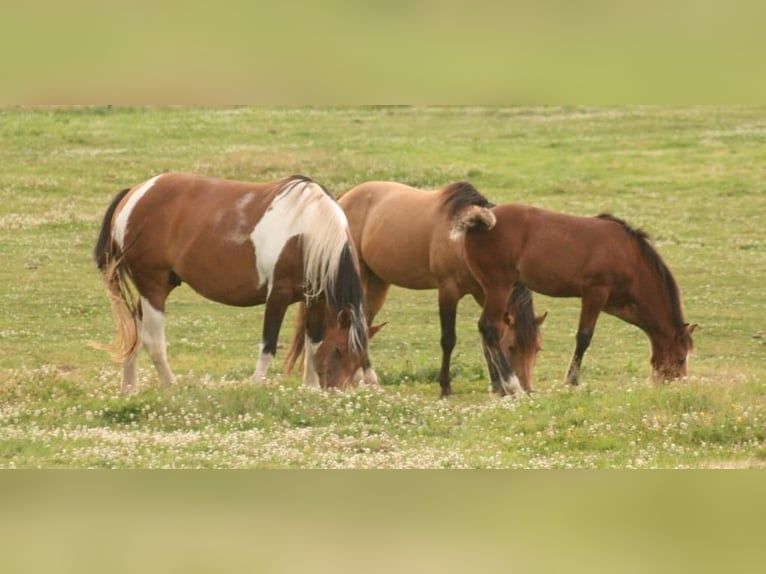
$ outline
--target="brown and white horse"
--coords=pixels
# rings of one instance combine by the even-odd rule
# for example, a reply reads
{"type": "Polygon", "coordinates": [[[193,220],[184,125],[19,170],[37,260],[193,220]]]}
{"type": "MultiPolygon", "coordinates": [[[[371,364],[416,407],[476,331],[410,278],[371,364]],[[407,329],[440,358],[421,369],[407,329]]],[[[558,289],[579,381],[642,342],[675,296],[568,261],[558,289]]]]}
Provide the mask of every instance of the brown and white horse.
{"type": "MultiPolygon", "coordinates": [[[[442,397],[452,394],[450,367],[451,355],[456,344],[456,316],[458,301],[469,293],[481,304],[483,300],[482,288],[466,266],[460,246],[449,240],[453,215],[470,205],[491,206],[490,202],[468,182],[453,183],[437,190],[423,190],[394,182],[369,182],[358,185],[337,200],[346,214],[358,253],[365,296],[365,309],[369,325],[382,307],[391,285],[418,290],[437,289],[441,333],[442,362],[439,377],[442,397]]],[[[510,329],[504,329],[504,347],[510,356],[499,358],[486,355],[493,390],[502,395],[531,390],[533,365],[540,346],[539,326],[545,317],[534,317],[531,293],[521,284],[509,300],[503,319],[510,329]],[[494,363],[498,360],[511,362],[520,379],[502,384],[494,363]]],[[[377,378],[369,363],[365,367],[364,380],[375,382],[377,378]]],[[[296,341],[301,341],[299,332],[296,341]]]]}
{"type": "Polygon", "coordinates": [[[146,347],[164,385],[176,381],[167,361],[165,333],[165,301],[172,290],[184,282],[207,299],[234,306],[266,305],[260,352],[253,380],[262,380],[276,351],[278,335],[288,305],[300,301],[306,303],[305,324],[308,341],[304,380],[310,386],[345,388],[367,354],[368,336],[363,307],[363,296],[358,266],[345,215],[332,196],[322,187],[307,177],[293,176],[271,183],[254,183],[217,179],[182,173],[165,173],[117,194],[105,214],[94,256],[106,284],[117,326],[113,344],[101,348],[111,351],[114,359],[123,363],[122,391],[134,389],[136,378],[136,360],[141,342],[146,347]],[[139,295],[136,302],[131,283],[139,295]]]}
{"type": "MultiPolygon", "coordinates": [[[[468,265],[487,294],[480,324],[483,339],[493,355],[500,353],[499,336],[507,298],[512,287],[519,279],[536,292],[555,297],[580,297],[582,303],[575,350],[566,375],[566,383],[577,386],[583,356],[591,341],[598,316],[602,310],[644,330],[651,342],[652,352],[651,363],[655,379],[668,380],[686,376],[689,351],[694,347],[691,335],[696,326],[684,322],[678,286],[670,271],[648,240],[647,234],[608,214],[591,217],[573,216],[522,205],[506,204],[489,209],[477,206],[467,208],[457,216],[452,237],[463,242],[468,265]]],[[[510,377],[514,373],[504,372],[503,377],[510,377]]]]}

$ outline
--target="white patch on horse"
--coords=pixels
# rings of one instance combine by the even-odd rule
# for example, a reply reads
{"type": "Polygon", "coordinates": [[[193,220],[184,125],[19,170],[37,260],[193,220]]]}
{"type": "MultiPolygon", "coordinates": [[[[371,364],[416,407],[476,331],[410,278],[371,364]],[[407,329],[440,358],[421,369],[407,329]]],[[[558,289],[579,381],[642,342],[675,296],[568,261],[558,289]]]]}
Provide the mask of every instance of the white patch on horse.
{"type": "Polygon", "coordinates": [[[380,385],[378,376],[375,370],[371,367],[364,370],[362,379],[361,384],[368,387],[379,387],[380,385]]]}
{"type": "Polygon", "coordinates": [[[156,182],[162,175],[158,175],[143,184],[137,189],[129,195],[124,207],[118,213],[114,222],[113,233],[113,237],[119,246],[121,250],[124,249],[124,241],[131,213],[138,202],[156,182]]]}
{"type": "Polygon", "coordinates": [[[143,343],[149,354],[155,367],[159,374],[162,384],[168,385],[175,384],[176,380],[168,363],[167,354],[167,347],[165,335],[165,317],[164,313],[154,308],[146,298],[141,297],[141,308],[143,313],[142,328],[142,337],[143,343]]]}
{"type": "Polygon", "coordinates": [[[239,198],[235,204],[234,209],[236,220],[235,226],[226,236],[227,239],[235,243],[240,244],[244,243],[250,238],[250,234],[252,230],[248,228],[248,213],[247,208],[250,203],[255,199],[255,195],[251,194],[246,194],[239,198]]]}
{"type": "Polygon", "coordinates": [[[267,371],[269,366],[271,362],[274,357],[274,355],[264,352],[264,345],[261,343],[259,357],[255,372],[253,378],[254,382],[258,383],[265,380],[267,371]]]}
{"type": "Polygon", "coordinates": [[[304,263],[307,268],[307,288],[318,292],[327,285],[316,286],[312,284],[312,271],[315,275],[314,280],[319,279],[322,270],[315,270],[310,266],[317,261],[333,261],[327,265],[327,269],[335,269],[339,260],[343,244],[333,240],[337,237],[338,226],[342,226],[344,234],[347,227],[345,215],[339,206],[327,196],[320,186],[312,182],[299,181],[291,183],[277,195],[258,223],[250,236],[254,246],[256,255],[256,265],[261,287],[266,283],[270,294],[275,267],[286,244],[293,237],[301,234],[311,238],[304,242],[304,263]],[[324,252],[312,255],[314,244],[320,250],[334,250],[331,256],[324,252]]]}
{"type": "Polygon", "coordinates": [[[502,386],[506,393],[513,396],[523,396],[523,389],[517,376],[518,375],[513,374],[508,380],[502,379],[501,382],[502,386]]]}

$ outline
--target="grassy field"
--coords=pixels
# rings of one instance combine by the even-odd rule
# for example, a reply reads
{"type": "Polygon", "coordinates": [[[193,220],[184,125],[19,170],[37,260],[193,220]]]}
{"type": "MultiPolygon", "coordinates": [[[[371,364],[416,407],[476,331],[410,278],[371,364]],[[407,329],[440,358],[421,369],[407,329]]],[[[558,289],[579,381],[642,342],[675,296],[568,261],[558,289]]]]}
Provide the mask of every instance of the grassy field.
{"type": "MultiPolygon", "coordinates": [[[[108,108],[0,109],[0,467],[240,467],[597,468],[758,467],[766,465],[766,306],[763,299],[766,257],[766,108],[550,108],[108,108]],[[680,286],[687,320],[699,324],[687,381],[659,387],[649,382],[649,342],[639,330],[603,314],[584,364],[581,389],[563,388],[563,375],[572,351],[580,301],[536,297],[536,310],[549,312],[536,371],[536,394],[519,400],[491,399],[476,326],[479,308],[467,299],[461,303],[453,368],[455,397],[440,402],[435,378],[440,356],[436,293],[393,289],[379,319],[390,324],[372,341],[371,354],[383,383],[381,392],[319,393],[301,389],[298,378],[278,374],[279,360],[272,366],[273,384],[254,386],[249,380],[255,365],[264,309],[229,308],[203,300],[187,288],[176,290],[168,304],[169,360],[181,380],[177,388],[161,389],[145,355],[141,356],[140,392],[127,398],[119,395],[119,367],[86,343],[110,339],[113,321],[91,254],[102,214],[114,193],[168,169],[264,182],[294,173],[306,173],[338,194],[366,180],[389,179],[427,188],[466,178],[495,202],[521,202],[586,216],[607,210],[648,231],[680,286]]],[[[292,336],[292,314],[280,334],[283,348],[292,336]]]]}

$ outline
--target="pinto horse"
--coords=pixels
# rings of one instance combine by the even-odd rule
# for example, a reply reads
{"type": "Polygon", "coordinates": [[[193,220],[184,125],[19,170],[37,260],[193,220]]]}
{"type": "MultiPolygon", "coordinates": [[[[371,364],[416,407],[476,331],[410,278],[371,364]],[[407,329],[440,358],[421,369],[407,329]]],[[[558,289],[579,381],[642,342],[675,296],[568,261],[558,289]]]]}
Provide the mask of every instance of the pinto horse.
{"type": "MultiPolygon", "coordinates": [[[[366,318],[369,325],[383,306],[390,286],[394,285],[409,289],[437,289],[441,334],[442,361],[439,376],[442,397],[452,394],[450,367],[451,355],[456,343],[456,315],[458,302],[465,294],[471,294],[481,305],[484,291],[466,266],[460,246],[449,240],[453,215],[470,205],[488,207],[493,205],[468,182],[452,183],[439,190],[421,190],[396,182],[368,182],[359,185],[341,196],[338,201],[348,219],[351,233],[358,252],[365,299],[366,318]]],[[[518,289],[503,318],[512,329],[505,329],[504,345],[521,380],[502,384],[493,362],[488,362],[493,390],[502,395],[531,390],[533,365],[540,346],[539,327],[545,317],[535,318],[531,294],[523,288],[518,289]]],[[[376,381],[377,377],[368,361],[363,376],[365,381],[376,381]]],[[[293,342],[300,342],[300,333],[293,342]]]]}
{"type": "Polygon", "coordinates": [[[266,305],[261,345],[254,380],[262,380],[276,351],[279,331],[288,305],[302,300],[306,305],[305,327],[311,342],[304,380],[310,386],[346,388],[366,355],[368,337],[363,308],[363,295],[358,266],[345,215],[331,195],[308,177],[294,176],[270,183],[250,183],[168,172],[117,194],[105,214],[94,254],[109,294],[116,323],[114,343],[101,347],[111,352],[115,360],[123,363],[122,391],[129,392],[136,382],[136,360],[141,341],[147,349],[164,385],[176,381],[167,361],[165,334],[165,303],[170,292],[184,282],[207,299],[234,306],[266,305]]]}
{"type": "MultiPolygon", "coordinates": [[[[688,356],[693,346],[691,335],[696,326],[684,322],[678,286],[671,273],[642,230],[632,228],[624,221],[608,214],[591,217],[571,216],[522,205],[506,204],[491,209],[477,206],[466,209],[456,217],[452,238],[463,241],[468,266],[485,291],[486,299],[479,326],[485,344],[494,357],[500,353],[498,332],[501,328],[505,302],[514,284],[521,281],[534,291],[553,297],[579,297],[582,301],[575,351],[566,374],[566,383],[577,386],[583,356],[590,344],[598,315],[604,311],[640,328],[650,338],[652,350],[651,363],[655,380],[669,380],[686,376],[688,356]]],[[[509,377],[514,373],[506,371],[502,376],[509,377]]]]}

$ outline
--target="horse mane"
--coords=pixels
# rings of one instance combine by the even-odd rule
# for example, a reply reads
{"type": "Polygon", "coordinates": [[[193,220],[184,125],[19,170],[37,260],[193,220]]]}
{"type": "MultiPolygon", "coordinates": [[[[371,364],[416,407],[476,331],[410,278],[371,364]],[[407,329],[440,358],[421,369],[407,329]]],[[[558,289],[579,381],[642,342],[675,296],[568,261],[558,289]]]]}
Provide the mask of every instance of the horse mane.
{"type": "Polygon", "coordinates": [[[680,328],[685,324],[684,320],[681,305],[679,288],[671,272],[658,253],[649,241],[650,237],[648,233],[642,229],[637,229],[630,226],[627,222],[608,213],[601,213],[596,217],[603,220],[614,222],[619,225],[638,243],[641,253],[661,282],[664,286],[670,301],[671,309],[676,325],[680,328]]]}
{"type": "Polygon", "coordinates": [[[334,200],[333,196],[324,186],[307,176],[300,174],[293,174],[283,179],[278,182],[280,188],[284,189],[291,184],[300,183],[312,184],[320,189],[327,195],[334,200]]]}
{"type": "Polygon", "coordinates": [[[467,208],[471,206],[483,207],[488,209],[495,206],[470,183],[465,181],[459,181],[445,186],[441,191],[442,206],[446,209],[450,220],[467,208]]]}
{"type": "Polygon", "coordinates": [[[349,337],[349,347],[356,352],[363,352],[368,346],[368,331],[363,308],[364,293],[357,263],[351,244],[348,240],[344,245],[341,255],[335,278],[330,282],[327,294],[328,301],[331,307],[335,309],[348,312],[348,320],[350,324],[349,337]]]}
{"type": "Polygon", "coordinates": [[[509,308],[514,319],[514,326],[516,338],[516,343],[524,352],[534,348],[537,343],[539,326],[535,316],[532,294],[529,288],[521,282],[517,282],[514,286],[509,304],[509,308]]]}
{"type": "Polygon", "coordinates": [[[281,181],[280,189],[289,194],[299,190],[301,196],[295,199],[295,212],[300,217],[316,217],[314,221],[306,220],[301,239],[303,254],[306,299],[312,299],[324,293],[329,306],[341,315],[346,311],[349,324],[349,347],[356,352],[365,351],[367,344],[367,326],[363,311],[363,291],[356,258],[351,243],[346,217],[333,195],[325,188],[310,178],[302,175],[293,175],[281,181]]]}

